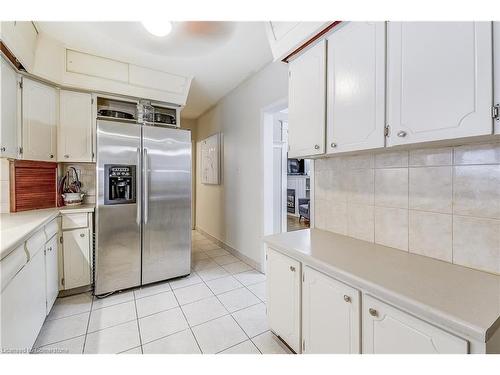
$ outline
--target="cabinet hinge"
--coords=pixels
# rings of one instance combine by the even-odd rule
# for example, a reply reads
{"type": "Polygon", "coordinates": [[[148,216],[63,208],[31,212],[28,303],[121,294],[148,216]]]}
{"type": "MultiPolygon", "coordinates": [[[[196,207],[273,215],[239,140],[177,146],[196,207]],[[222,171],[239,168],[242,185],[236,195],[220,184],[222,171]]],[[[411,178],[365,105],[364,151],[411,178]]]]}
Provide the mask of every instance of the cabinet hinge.
{"type": "Polygon", "coordinates": [[[302,277],[302,281],[305,282],[305,272],[303,272],[302,277]]]}
{"type": "Polygon", "coordinates": [[[23,147],[19,147],[19,154],[23,154],[23,147]]]}
{"type": "Polygon", "coordinates": [[[63,235],[62,237],[61,235],[59,240],[62,245],[63,242],[63,235]]]}
{"type": "Polygon", "coordinates": [[[500,104],[495,104],[497,105],[492,106],[491,112],[492,118],[498,121],[500,121],[500,104]]]}
{"type": "Polygon", "coordinates": [[[387,124],[384,128],[384,136],[387,137],[390,135],[390,126],[388,125],[387,124]]]}
{"type": "Polygon", "coordinates": [[[302,341],[302,351],[305,352],[306,347],[305,340],[304,338],[302,341]]]}
{"type": "Polygon", "coordinates": [[[65,285],[65,278],[63,278],[65,277],[61,278],[61,283],[64,287],[65,285]]]}
{"type": "Polygon", "coordinates": [[[91,104],[94,104],[94,98],[91,98],[91,104]]]}
{"type": "Polygon", "coordinates": [[[19,86],[22,90],[23,88],[23,84],[22,79],[19,83],[19,86]]]}
{"type": "Polygon", "coordinates": [[[288,75],[290,79],[291,77],[291,71],[288,71],[288,75]]]}

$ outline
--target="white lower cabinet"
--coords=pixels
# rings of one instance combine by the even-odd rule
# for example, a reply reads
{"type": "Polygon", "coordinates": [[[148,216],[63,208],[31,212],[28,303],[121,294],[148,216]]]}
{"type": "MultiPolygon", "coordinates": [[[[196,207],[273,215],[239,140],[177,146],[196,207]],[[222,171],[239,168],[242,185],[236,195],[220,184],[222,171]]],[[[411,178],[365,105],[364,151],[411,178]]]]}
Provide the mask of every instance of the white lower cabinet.
{"type": "Polygon", "coordinates": [[[46,301],[46,314],[48,315],[57,297],[59,290],[58,265],[58,237],[56,233],[46,244],[45,247],[45,271],[46,301]]]}
{"type": "Polygon", "coordinates": [[[2,292],[1,297],[1,339],[0,348],[6,352],[13,351],[29,352],[34,344],[46,316],[45,272],[44,257],[44,253],[43,248],[36,252],[26,265],[19,271],[2,292]]]}
{"type": "Polygon", "coordinates": [[[268,322],[271,330],[285,341],[295,352],[300,353],[301,349],[300,340],[300,328],[301,264],[297,261],[278,252],[268,248],[266,265],[267,277],[267,291],[268,301],[267,306],[268,322]]]}
{"type": "Polygon", "coordinates": [[[360,353],[360,291],[348,286],[305,265],[303,273],[302,308],[302,321],[303,353],[324,354],[352,354],[360,353]]]}
{"type": "Polygon", "coordinates": [[[64,289],[71,289],[91,284],[91,265],[90,242],[90,230],[88,228],[63,231],[63,247],[64,289]]]}
{"type": "Polygon", "coordinates": [[[375,354],[430,354],[435,353],[464,354],[468,353],[468,342],[443,330],[423,321],[389,305],[369,296],[363,296],[363,352],[375,354]]]}
{"type": "MultiPolygon", "coordinates": [[[[311,267],[268,247],[267,252],[266,274],[268,299],[267,304],[268,322],[272,331],[297,353],[316,354],[353,354],[360,353],[383,354],[430,354],[434,353],[465,354],[472,352],[483,353],[488,351],[481,344],[474,348],[477,343],[461,338],[434,325],[366,294],[311,267]]],[[[497,352],[493,338],[490,351],[497,352]]]]}

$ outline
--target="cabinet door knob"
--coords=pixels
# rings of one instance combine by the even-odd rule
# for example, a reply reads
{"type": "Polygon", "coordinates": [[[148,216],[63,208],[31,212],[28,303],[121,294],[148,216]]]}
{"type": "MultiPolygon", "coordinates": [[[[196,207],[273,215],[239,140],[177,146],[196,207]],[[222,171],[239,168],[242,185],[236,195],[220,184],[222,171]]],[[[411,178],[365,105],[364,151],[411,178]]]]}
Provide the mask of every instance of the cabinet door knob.
{"type": "Polygon", "coordinates": [[[66,154],[65,153],[64,158],[69,158],[69,156],[70,155],[66,154]]]}
{"type": "Polygon", "coordinates": [[[343,298],[345,302],[350,303],[351,301],[351,297],[347,296],[349,295],[344,295],[343,298]]]}
{"type": "Polygon", "coordinates": [[[297,269],[293,266],[290,266],[290,271],[295,272],[296,270],[297,269]]]}
{"type": "Polygon", "coordinates": [[[80,237],[85,237],[85,235],[86,234],[82,233],[81,232],[80,237]]]}
{"type": "Polygon", "coordinates": [[[330,144],[331,148],[333,148],[337,147],[337,144],[333,142],[330,144]]]}
{"type": "Polygon", "coordinates": [[[48,156],[52,159],[54,156],[55,155],[51,154],[48,156]]]}
{"type": "Polygon", "coordinates": [[[398,137],[405,137],[407,135],[406,131],[399,131],[397,134],[398,137]]]}
{"type": "Polygon", "coordinates": [[[317,144],[313,147],[317,150],[319,150],[320,146],[317,144]]]}
{"type": "Polygon", "coordinates": [[[0,152],[5,152],[6,151],[6,147],[4,147],[2,146],[0,150],[2,151],[0,152]]]}
{"type": "Polygon", "coordinates": [[[374,308],[369,308],[369,314],[374,317],[377,317],[378,315],[378,314],[377,310],[373,309],[374,308]]]}

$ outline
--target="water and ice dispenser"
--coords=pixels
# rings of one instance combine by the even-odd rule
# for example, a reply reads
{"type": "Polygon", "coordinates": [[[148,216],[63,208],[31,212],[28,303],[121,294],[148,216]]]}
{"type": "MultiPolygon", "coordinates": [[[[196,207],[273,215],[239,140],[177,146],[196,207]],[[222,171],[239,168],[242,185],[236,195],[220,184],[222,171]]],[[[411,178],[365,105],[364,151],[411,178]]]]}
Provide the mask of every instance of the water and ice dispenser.
{"type": "Polygon", "coordinates": [[[106,164],[104,172],[105,186],[104,205],[123,204],[130,204],[136,202],[136,176],[135,165],[114,165],[106,164]]]}

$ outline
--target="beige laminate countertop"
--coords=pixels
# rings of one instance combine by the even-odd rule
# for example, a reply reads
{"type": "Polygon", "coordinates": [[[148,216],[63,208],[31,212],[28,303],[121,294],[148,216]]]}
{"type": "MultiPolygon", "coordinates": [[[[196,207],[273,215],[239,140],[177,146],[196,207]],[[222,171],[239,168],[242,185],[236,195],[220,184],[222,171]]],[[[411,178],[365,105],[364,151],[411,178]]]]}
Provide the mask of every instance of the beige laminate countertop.
{"type": "Polygon", "coordinates": [[[265,237],[264,240],[268,246],[355,287],[411,313],[466,337],[485,342],[500,328],[500,276],[471,269],[426,257],[316,229],[309,229],[292,232],[283,233],[265,237]]]}
{"type": "Polygon", "coordinates": [[[80,206],[52,208],[26,211],[15,213],[6,213],[0,214],[0,261],[24,241],[30,237],[35,231],[41,228],[62,213],[94,212],[95,206],[93,204],[85,204],[80,206]]]}

